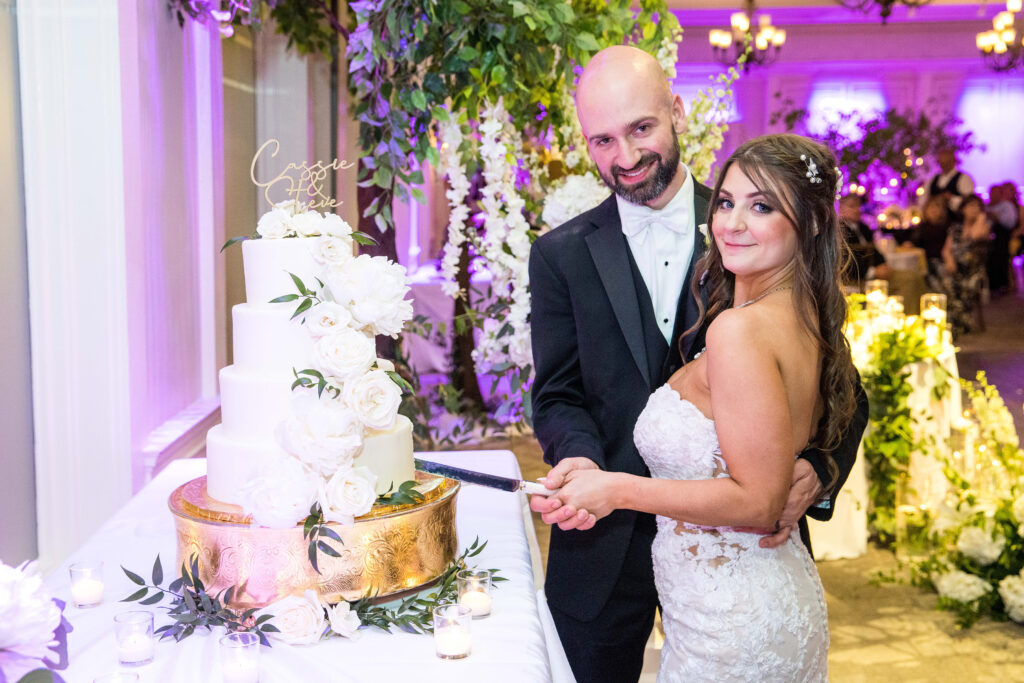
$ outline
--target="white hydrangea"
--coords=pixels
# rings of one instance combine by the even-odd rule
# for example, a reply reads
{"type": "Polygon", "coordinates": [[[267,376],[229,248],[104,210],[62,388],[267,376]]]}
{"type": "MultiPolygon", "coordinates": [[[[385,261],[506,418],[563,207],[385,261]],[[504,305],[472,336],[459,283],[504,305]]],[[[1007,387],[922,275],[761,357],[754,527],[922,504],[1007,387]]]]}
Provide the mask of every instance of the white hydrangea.
{"type": "Polygon", "coordinates": [[[557,227],[578,215],[597,206],[610,195],[610,189],[593,173],[568,175],[545,199],[542,214],[542,221],[550,228],[557,227]]]}
{"type": "Polygon", "coordinates": [[[1000,534],[995,534],[982,528],[971,526],[961,530],[956,546],[961,553],[975,562],[982,566],[986,566],[997,560],[1001,554],[1006,543],[1006,539],[1000,534]]]}
{"type": "Polygon", "coordinates": [[[1012,513],[1017,522],[1024,524],[1024,494],[1023,494],[1016,497],[1012,506],[1012,513]]]}
{"type": "Polygon", "coordinates": [[[1006,576],[999,584],[998,591],[1006,609],[1008,616],[1013,620],[1020,623],[1024,623],[1024,577],[1020,574],[1006,576]]]}
{"type": "Polygon", "coordinates": [[[964,603],[969,603],[982,597],[992,590],[992,586],[988,582],[981,578],[959,570],[953,570],[947,573],[932,577],[932,581],[940,596],[964,603]]]}

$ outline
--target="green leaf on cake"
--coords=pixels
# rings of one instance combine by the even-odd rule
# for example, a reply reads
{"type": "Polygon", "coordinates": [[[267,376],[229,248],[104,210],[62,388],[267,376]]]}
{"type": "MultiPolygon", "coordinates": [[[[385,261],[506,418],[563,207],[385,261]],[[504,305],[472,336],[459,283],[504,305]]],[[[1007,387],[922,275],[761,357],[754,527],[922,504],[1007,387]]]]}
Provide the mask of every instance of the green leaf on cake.
{"type": "Polygon", "coordinates": [[[250,236],[236,236],[226,241],[219,252],[222,252],[233,244],[242,242],[250,238],[250,236]]]}
{"type": "Polygon", "coordinates": [[[269,301],[269,303],[286,303],[294,301],[301,297],[297,294],[287,294],[275,298],[269,301]]]}
{"type": "Polygon", "coordinates": [[[378,244],[377,240],[368,234],[360,231],[354,231],[351,235],[352,239],[357,243],[361,245],[374,245],[378,244]]]}

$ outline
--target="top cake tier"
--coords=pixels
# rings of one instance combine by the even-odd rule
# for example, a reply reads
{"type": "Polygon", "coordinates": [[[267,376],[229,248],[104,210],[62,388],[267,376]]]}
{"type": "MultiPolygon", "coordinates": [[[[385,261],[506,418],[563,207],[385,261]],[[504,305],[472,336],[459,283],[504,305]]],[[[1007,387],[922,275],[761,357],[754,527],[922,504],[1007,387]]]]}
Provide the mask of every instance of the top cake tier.
{"type": "Polygon", "coordinates": [[[296,237],[283,239],[255,239],[245,240],[242,244],[246,294],[246,302],[253,305],[265,304],[276,298],[286,294],[299,293],[289,273],[296,274],[310,290],[315,287],[315,279],[322,268],[313,258],[312,249],[319,237],[296,237]]]}

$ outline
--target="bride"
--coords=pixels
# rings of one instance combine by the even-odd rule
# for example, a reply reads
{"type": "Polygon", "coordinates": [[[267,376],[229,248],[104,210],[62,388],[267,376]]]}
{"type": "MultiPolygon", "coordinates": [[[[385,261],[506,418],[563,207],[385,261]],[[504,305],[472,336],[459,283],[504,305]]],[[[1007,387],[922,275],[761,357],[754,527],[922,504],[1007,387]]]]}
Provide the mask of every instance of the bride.
{"type": "Polygon", "coordinates": [[[795,135],[768,135],[744,143],[725,163],[711,199],[711,244],[697,272],[706,269],[709,297],[702,323],[707,324],[706,352],[683,367],[651,396],[636,425],[633,436],[652,478],[586,468],[569,471],[557,496],[561,503],[589,513],[584,530],[619,507],[657,514],[658,531],[651,551],[665,632],[659,681],[826,681],[828,630],[824,595],[814,564],[805,547],[793,536],[778,548],[760,548],[756,529],[776,529],[792,480],[795,455],[809,444],[834,449],[854,410],[855,371],[842,331],[846,308],[838,283],[840,244],[834,200],[838,174],[832,154],[819,144],[795,135]]]}

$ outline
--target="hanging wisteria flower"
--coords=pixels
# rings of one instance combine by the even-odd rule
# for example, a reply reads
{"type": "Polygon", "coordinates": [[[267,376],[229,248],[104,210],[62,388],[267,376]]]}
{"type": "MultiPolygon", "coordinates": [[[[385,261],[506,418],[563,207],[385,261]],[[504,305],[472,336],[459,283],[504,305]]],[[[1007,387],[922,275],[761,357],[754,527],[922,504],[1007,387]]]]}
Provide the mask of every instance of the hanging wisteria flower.
{"type": "Polygon", "coordinates": [[[326,284],[335,301],[348,309],[356,324],[368,335],[384,335],[396,337],[406,322],[412,318],[412,302],[404,298],[409,291],[407,272],[404,267],[381,256],[360,255],[340,265],[332,267],[327,274],[326,284]]]}
{"type": "Polygon", "coordinates": [[[360,377],[344,383],[343,398],[347,406],[351,409],[366,428],[384,430],[391,428],[394,424],[401,401],[401,389],[388,375],[383,369],[368,372],[360,377]]]}
{"type": "Polygon", "coordinates": [[[242,490],[244,509],[251,514],[254,522],[261,526],[273,528],[289,528],[294,526],[308,515],[311,505],[315,502],[320,478],[299,461],[291,457],[277,457],[263,471],[261,475],[249,481],[242,490]]]}
{"type": "Polygon", "coordinates": [[[960,533],[956,546],[960,552],[982,566],[986,566],[997,560],[1005,547],[1006,539],[1002,535],[997,533],[994,538],[991,532],[981,528],[972,526],[963,528],[960,533]]]}
{"type": "Polygon", "coordinates": [[[357,413],[340,400],[332,397],[326,392],[320,396],[314,390],[304,390],[294,393],[291,404],[291,415],[280,424],[278,438],[281,446],[318,475],[326,477],[339,469],[351,467],[352,459],[361,451],[363,443],[363,426],[357,413]]]}
{"type": "Polygon", "coordinates": [[[1003,578],[1000,582],[998,587],[998,591],[1006,609],[1008,615],[1012,620],[1020,623],[1024,623],[1024,577],[1020,574],[1015,574],[1003,578]]]}
{"type": "Polygon", "coordinates": [[[348,469],[339,470],[319,485],[317,499],[326,521],[349,525],[353,523],[354,518],[369,512],[376,499],[375,489],[377,477],[368,467],[356,467],[348,469]]]}
{"type": "Polygon", "coordinates": [[[569,175],[550,192],[545,199],[541,218],[544,223],[551,228],[557,227],[571,219],[597,206],[609,196],[610,190],[595,174],[587,173],[578,175],[569,175]]]}
{"type": "Polygon", "coordinates": [[[290,595],[260,610],[255,615],[256,619],[268,613],[273,617],[270,621],[280,632],[270,632],[270,637],[285,643],[295,645],[309,645],[317,643],[328,629],[323,607],[315,591],[307,589],[302,596],[290,595]]]}
{"type": "Polygon", "coordinates": [[[932,581],[940,596],[964,603],[969,603],[982,597],[993,589],[988,582],[981,578],[959,570],[953,570],[949,572],[933,577],[932,581]]]}
{"type": "Polygon", "coordinates": [[[465,226],[470,213],[466,201],[470,187],[470,183],[461,159],[461,154],[464,141],[459,121],[465,115],[461,112],[452,112],[449,119],[438,124],[438,141],[440,148],[439,172],[448,179],[449,187],[445,194],[449,204],[449,221],[447,229],[447,238],[441,262],[442,288],[446,295],[453,297],[459,295],[459,288],[455,281],[463,245],[466,241],[465,226]]]}

